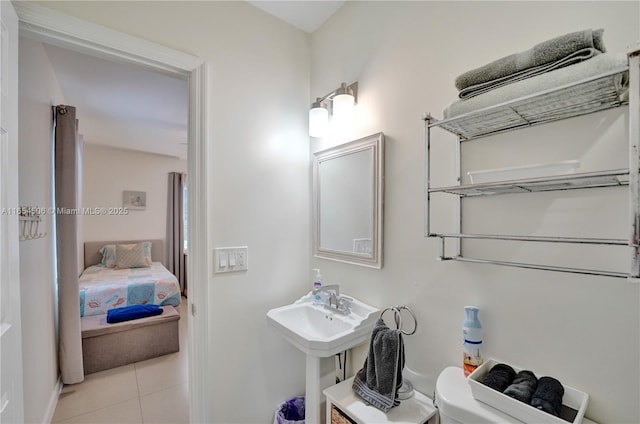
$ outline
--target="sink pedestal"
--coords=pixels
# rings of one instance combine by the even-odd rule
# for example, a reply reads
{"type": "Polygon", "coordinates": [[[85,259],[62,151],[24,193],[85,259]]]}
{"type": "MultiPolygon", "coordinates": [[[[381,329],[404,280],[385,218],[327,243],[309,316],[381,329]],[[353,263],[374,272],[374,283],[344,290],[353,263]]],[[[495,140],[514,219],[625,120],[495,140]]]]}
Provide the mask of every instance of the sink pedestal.
{"type": "Polygon", "coordinates": [[[378,309],[355,299],[348,298],[350,307],[347,313],[342,314],[322,305],[314,304],[314,295],[310,292],[292,304],[272,309],[267,312],[267,320],[285,339],[306,354],[306,379],[305,420],[306,424],[324,424],[326,412],[323,390],[335,384],[335,354],[350,349],[368,340],[379,313],[378,309]]]}
{"type": "Polygon", "coordinates": [[[305,424],[321,424],[325,423],[325,400],[322,391],[329,387],[335,385],[336,371],[334,356],[323,358],[307,354],[306,357],[306,383],[305,406],[305,424]]]}

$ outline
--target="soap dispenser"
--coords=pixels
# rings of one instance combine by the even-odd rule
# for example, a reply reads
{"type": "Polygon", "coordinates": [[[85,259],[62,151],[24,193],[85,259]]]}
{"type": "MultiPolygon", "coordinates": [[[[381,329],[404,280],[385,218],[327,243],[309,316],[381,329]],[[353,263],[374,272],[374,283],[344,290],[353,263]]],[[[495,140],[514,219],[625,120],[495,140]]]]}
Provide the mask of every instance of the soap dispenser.
{"type": "Polygon", "coordinates": [[[323,293],[318,290],[322,287],[322,276],[320,272],[320,269],[314,269],[312,270],[316,272],[316,275],[313,282],[313,303],[316,304],[321,304],[323,303],[322,294],[323,293]]]}

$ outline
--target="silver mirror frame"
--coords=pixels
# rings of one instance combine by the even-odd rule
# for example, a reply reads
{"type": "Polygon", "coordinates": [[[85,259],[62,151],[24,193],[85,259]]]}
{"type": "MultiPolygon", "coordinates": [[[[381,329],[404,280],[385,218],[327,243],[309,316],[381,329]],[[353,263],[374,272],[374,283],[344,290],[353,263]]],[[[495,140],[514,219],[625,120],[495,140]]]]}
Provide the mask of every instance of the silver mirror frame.
{"type": "Polygon", "coordinates": [[[313,240],[313,253],[314,257],[374,268],[381,269],[383,265],[384,179],[384,134],[380,132],[372,135],[315,153],[313,161],[313,202],[312,206],[313,240]],[[371,255],[336,250],[321,246],[320,236],[322,223],[320,219],[320,166],[323,162],[365,150],[372,150],[372,186],[373,190],[372,203],[372,251],[371,255]]]}

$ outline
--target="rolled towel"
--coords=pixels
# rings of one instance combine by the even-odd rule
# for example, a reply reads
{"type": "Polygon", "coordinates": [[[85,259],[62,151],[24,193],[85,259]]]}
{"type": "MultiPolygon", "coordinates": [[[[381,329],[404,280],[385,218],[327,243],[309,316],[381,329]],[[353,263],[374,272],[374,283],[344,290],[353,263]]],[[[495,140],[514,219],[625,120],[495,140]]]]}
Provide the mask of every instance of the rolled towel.
{"type": "Polygon", "coordinates": [[[517,373],[512,384],[507,387],[503,393],[506,395],[516,399],[527,404],[530,404],[532,397],[535,392],[538,383],[537,378],[533,372],[526,370],[524,370],[517,373]]]}
{"type": "Polygon", "coordinates": [[[111,324],[131,320],[162,314],[163,310],[159,305],[144,304],[133,305],[107,310],[107,323],[111,324]]]}
{"type": "Polygon", "coordinates": [[[513,381],[516,375],[515,369],[506,364],[496,364],[483,379],[481,383],[498,391],[503,392],[513,381]]]}
{"type": "Polygon", "coordinates": [[[560,382],[554,378],[550,377],[541,377],[538,381],[537,389],[534,393],[530,405],[549,413],[559,417],[560,414],[564,392],[564,388],[560,382]]]}

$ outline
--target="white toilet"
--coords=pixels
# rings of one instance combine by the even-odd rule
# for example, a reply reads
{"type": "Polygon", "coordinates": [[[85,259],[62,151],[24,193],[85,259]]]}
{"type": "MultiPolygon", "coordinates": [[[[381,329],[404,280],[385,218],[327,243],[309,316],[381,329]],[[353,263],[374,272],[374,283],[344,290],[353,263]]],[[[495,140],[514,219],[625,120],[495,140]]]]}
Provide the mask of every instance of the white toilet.
{"type": "MultiPolygon", "coordinates": [[[[462,368],[454,367],[448,367],[441,372],[437,379],[435,393],[434,403],[439,410],[440,424],[466,424],[485,423],[489,424],[508,423],[520,423],[522,422],[496,409],[473,398],[470,387],[464,374],[462,368]]],[[[594,422],[584,418],[581,423],[588,424],[595,424],[594,422]]]]}

